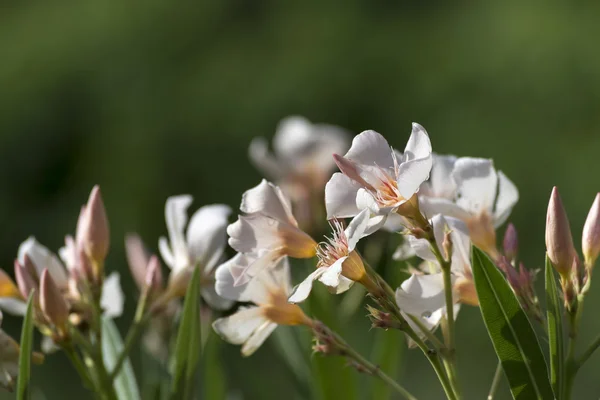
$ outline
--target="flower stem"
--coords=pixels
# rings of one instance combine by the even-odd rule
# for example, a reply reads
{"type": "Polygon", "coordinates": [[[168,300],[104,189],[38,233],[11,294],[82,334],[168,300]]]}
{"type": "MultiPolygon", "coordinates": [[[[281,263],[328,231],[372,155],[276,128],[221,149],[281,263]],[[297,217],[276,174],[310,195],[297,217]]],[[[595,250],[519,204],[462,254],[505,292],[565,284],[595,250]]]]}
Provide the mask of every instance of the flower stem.
{"type": "Polygon", "coordinates": [[[600,335],[598,335],[591,344],[588,348],[577,361],[575,365],[578,370],[593,354],[600,346],[600,335]]]}
{"type": "Polygon", "coordinates": [[[85,387],[93,391],[97,390],[96,386],[88,373],[84,364],[74,348],[70,346],[63,348],[67,356],[81,378],[85,387]]]}
{"type": "Polygon", "coordinates": [[[569,311],[570,333],[569,332],[568,349],[566,363],[566,383],[564,389],[563,397],[561,398],[567,399],[571,398],[574,381],[580,365],[575,361],[575,350],[578,333],[579,324],[584,304],[584,295],[579,295],[577,299],[576,305],[574,310],[569,311]]]}
{"type": "Polygon", "coordinates": [[[493,397],[494,398],[499,385],[502,373],[502,365],[500,361],[499,361],[493,378],[489,393],[487,399],[488,400],[493,400],[493,397]]]}

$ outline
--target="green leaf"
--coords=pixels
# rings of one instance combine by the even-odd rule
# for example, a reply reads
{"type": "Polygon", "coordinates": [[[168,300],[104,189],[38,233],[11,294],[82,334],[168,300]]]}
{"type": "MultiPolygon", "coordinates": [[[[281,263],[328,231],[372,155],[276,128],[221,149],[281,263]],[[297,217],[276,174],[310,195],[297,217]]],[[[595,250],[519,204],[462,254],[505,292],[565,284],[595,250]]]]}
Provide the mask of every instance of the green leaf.
{"type": "Polygon", "coordinates": [[[200,359],[202,348],[200,322],[199,298],[200,280],[200,269],[195,267],[193,275],[188,287],[186,294],[176,341],[175,348],[172,371],[172,382],[171,395],[173,399],[181,399],[192,398],[193,394],[195,380],[195,372],[200,359]]]}
{"type": "Polygon", "coordinates": [[[565,373],[564,368],[564,347],[563,324],[563,314],[554,273],[554,268],[548,256],[546,256],[545,269],[545,286],[547,313],[548,334],[550,361],[550,377],[552,386],[557,399],[561,400],[564,396],[563,391],[565,373]]]}
{"type": "Polygon", "coordinates": [[[30,378],[30,373],[33,339],[33,330],[34,326],[33,321],[33,302],[34,292],[31,292],[28,301],[25,315],[23,321],[20,343],[19,368],[16,398],[20,400],[28,399],[30,394],[28,390],[28,386],[30,378]]]}
{"type": "Polygon", "coordinates": [[[525,313],[522,309],[517,298],[506,280],[491,260],[484,252],[473,246],[472,251],[472,268],[475,281],[475,285],[484,321],[498,357],[501,362],[514,399],[535,399],[545,400],[554,398],[548,377],[547,367],[535,333],[525,313]]]}
{"type": "MultiPolygon", "coordinates": [[[[111,318],[102,317],[102,351],[107,370],[113,369],[124,347],[122,339],[117,327],[111,318]]],[[[118,374],[115,378],[114,385],[116,393],[119,399],[126,400],[130,400],[141,399],[135,375],[129,357],[124,362],[118,374]]]]}

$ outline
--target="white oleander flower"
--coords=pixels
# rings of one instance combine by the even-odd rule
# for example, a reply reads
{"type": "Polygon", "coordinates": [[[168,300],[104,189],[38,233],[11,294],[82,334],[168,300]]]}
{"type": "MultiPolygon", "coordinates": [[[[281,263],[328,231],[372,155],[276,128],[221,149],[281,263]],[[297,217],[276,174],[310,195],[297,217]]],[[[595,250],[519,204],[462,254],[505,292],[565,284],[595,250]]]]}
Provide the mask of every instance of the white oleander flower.
{"type": "Polygon", "coordinates": [[[233,344],[242,345],[241,354],[247,357],[257,350],[278,325],[303,325],[312,326],[312,321],[304,313],[299,306],[288,303],[288,297],[291,290],[288,258],[284,257],[277,261],[276,265],[262,270],[247,283],[240,286],[235,284],[235,270],[246,269],[248,264],[252,263],[257,256],[252,254],[237,254],[232,259],[218,267],[216,273],[216,292],[225,298],[235,301],[254,303],[254,306],[242,307],[234,314],[214,321],[213,328],[223,339],[233,344]]]}
{"type": "Polygon", "coordinates": [[[165,217],[169,238],[163,237],[159,238],[159,250],[164,261],[171,270],[169,279],[168,290],[174,296],[183,296],[186,289],[194,268],[199,267],[202,273],[201,284],[201,295],[210,306],[219,309],[228,309],[232,303],[218,296],[214,291],[214,269],[222,259],[226,244],[226,231],[229,215],[231,211],[229,207],[221,204],[203,206],[194,213],[188,225],[187,210],[192,201],[192,196],[186,195],[168,197],[165,208],[165,217]]]}
{"type": "MultiPolygon", "coordinates": [[[[411,200],[421,185],[429,176],[432,164],[431,145],[427,132],[420,124],[413,123],[412,132],[403,154],[398,153],[391,148],[383,136],[374,131],[366,131],[356,136],[349,151],[343,156],[334,156],[342,173],[334,173],[326,186],[325,197],[328,218],[343,218],[356,216],[362,209],[370,209],[372,216],[367,233],[373,232],[381,227],[389,214],[397,212],[403,214],[402,205],[411,205],[411,200]]],[[[411,208],[410,213],[419,212],[411,208]]]]}
{"type": "MultiPolygon", "coordinates": [[[[427,329],[434,330],[446,314],[446,305],[443,274],[429,242],[425,239],[418,239],[409,235],[408,241],[415,254],[426,262],[419,273],[415,273],[403,283],[396,291],[396,301],[404,315],[410,314],[418,318],[427,329]]],[[[451,255],[443,254],[443,258],[451,260],[451,278],[453,290],[455,317],[459,309],[459,303],[472,304],[477,304],[477,299],[473,284],[470,262],[470,242],[465,224],[458,219],[437,215],[432,218],[435,239],[438,247],[442,252],[451,247],[451,255]]],[[[422,333],[413,321],[407,319],[416,331],[422,333]]]]}
{"type": "Polygon", "coordinates": [[[422,211],[426,216],[431,217],[436,214],[442,214],[460,219],[467,224],[472,239],[475,244],[494,257],[497,256],[495,230],[507,220],[519,197],[517,187],[500,171],[496,171],[491,159],[434,155],[434,161],[430,180],[422,184],[419,196],[419,203],[422,211]]]}
{"type": "Polygon", "coordinates": [[[241,204],[240,209],[244,214],[239,216],[237,221],[227,227],[230,246],[240,253],[246,253],[261,254],[258,258],[236,277],[236,286],[245,283],[267,266],[272,265],[283,256],[289,256],[293,258],[310,258],[315,256],[317,244],[311,237],[299,228],[296,220],[293,215],[289,201],[279,188],[263,179],[260,184],[244,193],[241,204]]]}
{"type": "Polygon", "coordinates": [[[355,250],[356,245],[361,238],[365,236],[365,232],[368,226],[369,218],[369,210],[365,209],[356,216],[345,230],[339,221],[334,220],[332,226],[334,230],[333,236],[319,246],[317,253],[318,258],[317,269],[313,272],[301,283],[295,289],[289,300],[292,303],[302,302],[307,298],[312,289],[313,281],[318,280],[328,287],[332,292],[339,294],[349,289],[354,282],[361,282],[366,278],[366,272],[363,262],[360,256],[355,250]]]}

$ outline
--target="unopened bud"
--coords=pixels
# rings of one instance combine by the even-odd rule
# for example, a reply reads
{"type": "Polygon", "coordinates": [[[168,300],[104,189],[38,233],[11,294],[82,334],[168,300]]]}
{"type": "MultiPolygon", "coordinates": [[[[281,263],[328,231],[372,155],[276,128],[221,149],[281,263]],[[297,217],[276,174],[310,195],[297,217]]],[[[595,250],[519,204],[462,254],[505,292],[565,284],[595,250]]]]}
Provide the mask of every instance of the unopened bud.
{"type": "Polygon", "coordinates": [[[145,280],[145,285],[148,289],[153,291],[162,289],[163,283],[163,278],[160,263],[157,256],[153,255],[150,259],[147,266],[145,280]]]}
{"type": "Polygon", "coordinates": [[[585,262],[587,268],[591,268],[594,264],[600,253],[600,192],[596,196],[588,214],[583,230],[582,241],[582,249],[585,262]]]}
{"type": "Polygon", "coordinates": [[[451,231],[447,231],[444,235],[444,238],[442,244],[442,249],[444,253],[443,256],[446,261],[447,261],[451,260],[453,249],[453,245],[451,235],[451,231]]]}
{"type": "Polygon", "coordinates": [[[28,270],[15,259],[14,268],[15,272],[15,276],[18,288],[23,298],[28,299],[29,293],[37,287],[35,280],[31,276],[28,270]]]}
{"type": "Polygon", "coordinates": [[[88,256],[83,249],[78,249],[77,259],[76,266],[75,270],[77,275],[78,280],[89,282],[95,282],[94,269],[90,260],[88,256]]]}
{"type": "Polygon", "coordinates": [[[66,330],[66,326],[68,319],[68,306],[61,292],[52,278],[47,269],[44,269],[42,273],[40,285],[40,303],[41,309],[45,317],[56,327],[59,332],[64,333],[66,330]]]}
{"type": "Polygon", "coordinates": [[[40,278],[38,274],[37,269],[30,257],[27,253],[24,254],[22,266],[27,272],[29,276],[33,279],[36,284],[36,286],[39,285],[39,280],[40,278]]]}
{"type": "Polygon", "coordinates": [[[102,264],[106,257],[109,247],[109,231],[108,220],[99,187],[96,185],[92,190],[88,201],[82,214],[79,229],[81,229],[77,236],[86,253],[95,264],[102,264]]]}
{"type": "Polygon", "coordinates": [[[503,246],[504,254],[508,261],[512,262],[516,260],[518,253],[518,237],[516,229],[512,223],[509,223],[504,236],[503,242],[503,246]]]}
{"type": "Polygon", "coordinates": [[[149,257],[141,238],[136,234],[126,234],[125,247],[127,259],[130,271],[133,278],[139,289],[143,288],[146,283],[147,271],[149,264],[149,257]]]}
{"type": "Polygon", "coordinates": [[[570,227],[567,215],[556,187],[554,187],[551,194],[547,212],[545,237],[548,256],[555,268],[562,277],[568,277],[570,273],[576,253],[573,243],[570,227]]]}

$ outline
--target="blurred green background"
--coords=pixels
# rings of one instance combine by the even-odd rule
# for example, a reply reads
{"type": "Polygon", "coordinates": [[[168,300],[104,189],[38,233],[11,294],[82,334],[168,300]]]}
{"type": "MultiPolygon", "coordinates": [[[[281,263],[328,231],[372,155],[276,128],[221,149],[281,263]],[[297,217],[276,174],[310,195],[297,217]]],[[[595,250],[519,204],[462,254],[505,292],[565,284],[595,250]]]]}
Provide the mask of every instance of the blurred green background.
{"type": "MultiPolygon", "coordinates": [[[[271,137],[280,118],[297,113],[315,121],[340,125],[355,133],[372,128],[385,135],[393,146],[403,149],[413,120],[427,128],[436,152],[489,157],[519,186],[521,198],[511,217],[521,236],[521,256],[531,269],[543,266],[545,209],[552,185],[559,185],[577,244],[587,211],[600,187],[600,54],[598,47],[600,6],[573,2],[470,2],[320,1],[286,2],[247,0],[206,2],[150,0],[144,2],[56,0],[2,3],[0,10],[0,217],[0,264],[10,271],[19,243],[32,234],[54,251],[61,246],[64,234],[73,232],[79,209],[95,182],[101,185],[111,223],[112,249],[107,268],[122,270],[122,281],[128,295],[127,314],[118,321],[123,333],[133,312],[136,290],[126,268],[122,240],[124,232],[137,231],[155,250],[157,239],[164,231],[163,206],[169,194],[193,193],[195,207],[220,201],[237,208],[242,192],[258,183],[260,176],[247,159],[247,148],[252,136],[271,137]]],[[[293,381],[271,340],[253,357],[242,360],[236,347],[221,344],[212,356],[222,364],[230,398],[262,399],[283,397],[293,381]]],[[[464,306],[458,318],[459,366],[466,399],[485,398],[497,363],[478,310],[464,306]]],[[[58,353],[33,370],[34,382],[49,399],[80,398],[85,395],[65,357],[58,353]]],[[[418,350],[405,351],[398,377],[420,399],[442,399],[441,388],[418,350]]],[[[369,328],[361,308],[352,319],[339,328],[366,355],[383,336],[369,328]]],[[[574,399],[598,398],[600,356],[595,356],[581,372],[576,383],[574,399]]],[[[600,330],[596,310],[600,301],[600,288],[593,288],[584,316],[581,343],[588,343],[600,330]]],[[[19,330],[19,320],[5,316],[5,329],[16,336],[19,330]]],[[[347,367],[347,381],[334,382],[339,387],[357,383],[357,375],[347,367]]],[[[371,398],[370,389],[362,384],[363,398],[371,398]]],[[[498,398],[509,398],[505,387],[498,398]]]]}

